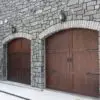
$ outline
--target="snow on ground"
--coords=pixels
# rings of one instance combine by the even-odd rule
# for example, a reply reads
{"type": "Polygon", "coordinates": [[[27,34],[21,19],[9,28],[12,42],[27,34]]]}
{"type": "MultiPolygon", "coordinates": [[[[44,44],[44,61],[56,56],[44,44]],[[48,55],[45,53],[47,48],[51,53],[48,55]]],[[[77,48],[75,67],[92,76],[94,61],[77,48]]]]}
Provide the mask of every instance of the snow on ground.
{"type": "Polygon", "coordinates": [[[13,96],[3,93],[0,92],[0,100],[23,100],[25,99],[21,99],[17,97],[13,96]]]}
{"type": "MultiPolygon", "coordinates": [[[[46,90],[42,91],[31,87],[23,86],[17,86],[13,85],[9,84],[11,85],[1,82],[0,83],[0,90],[3,91],[18,95],[19,96],[23,97],[28,98],[31,100],[100,100],[99,98],[97,99],[98,98],[93,98],[86,96],[77,95],[69,93],[59,92],[60,91],[46,90]]],[[[24,100],[7,94],[3,93],[0,92],[0,100],[24,100]]]]}

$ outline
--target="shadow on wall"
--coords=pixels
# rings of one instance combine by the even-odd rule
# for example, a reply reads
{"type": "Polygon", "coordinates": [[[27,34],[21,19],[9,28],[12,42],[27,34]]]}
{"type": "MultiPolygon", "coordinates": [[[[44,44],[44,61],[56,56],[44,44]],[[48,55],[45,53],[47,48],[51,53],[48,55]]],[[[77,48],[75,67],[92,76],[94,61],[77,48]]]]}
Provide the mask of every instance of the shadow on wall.
{"type": "Polygon", "coordinates": [[[3,64],[3,58],[1,58],[0,61],[0,72],[1,72],[3,64]]]}
{"type": "Polygon", "coordinates": [[[0,61],[0,79],[2,79],[2,76],[3,72],[2,74],[3,62],[3,58],[1,58],[0,61]]]}

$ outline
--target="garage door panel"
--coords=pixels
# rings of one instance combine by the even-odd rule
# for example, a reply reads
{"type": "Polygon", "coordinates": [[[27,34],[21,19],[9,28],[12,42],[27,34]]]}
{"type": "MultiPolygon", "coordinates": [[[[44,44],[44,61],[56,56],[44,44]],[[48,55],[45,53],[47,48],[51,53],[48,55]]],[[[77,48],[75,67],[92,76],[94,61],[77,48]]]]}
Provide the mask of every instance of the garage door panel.
{"type": "Polygon", "coordinates": [[[30,50],[31,52],[30,45],[30,41],[27,41],[27,39],[23,39],[22,41],[22,45],[21,43],[22,47],[23,54],[25,52],[26,53],[27,52],[28,54],[30,50]],[[26,44],[27,44],[27,45],[26,46],[26,44]]]}
{"type": "MultiPolygon", "coordinates": [[[[66,50],[70,48],[69,47],[71,46],[71,43],[70,45],[71,39],[70,36],[69,36],[67,31],[65,30],[63,31],[61,31],[56,34],[55,34],[51,36],[46,39],[46,50],[60,50],[58,51],[62,50],[66,50]],[[68,41],[69,41],[70,41],[69,43],[68,41]],[[62,38],[61,39],[61,37],[62,37],[62,38]]],[[[71,33],[70,32],[70,34],[71,34],[71,33]]]]}
{"type": "Polygon", "coordinates": [[[63,89],[61,90],[71,90],[72,86],[72,76],[70,68],[69,63],[67,63],[68,57],[69,57],[69,53],[65,53],[67,52],[64,53],[56,54],[56,65],[59,66],[59,70],[57,67],[58,71],[58,72],[60,80],[59,84],[60,90],[62,86],[63,89]],[[66,87],[67,84],[68,87],[66,87]],[[58,64],[58,62],[59,62],[59,63],[58,64]],[[70,77],[69,78],[69,76],[70,76],[70,77]]]}
{"type": "Polygon", "coordinates": [[[88,73],[87,76],[87,84],[89,84],[88,87],[88,89],[91,91],[87,93],[91,94],[89,95],[99,96],[99,74],[97,73],[88,73]]]}
{"type": "Polygon", "coordinates": [[[21,39],[16,39],[11,41],[11,42],[8,43],[8,67],[7,65],[8,73],[8,80],[13,81],[19,82],[21,83],[30,84],[30,43],[29,43],[30,41],[26,39],[20,38],[21,39]],[[24,45],[24,49],[23,47],[24,45]]]}
{"type": "Polygon", "coordinates": [[[68,30],[65,30],[61,32],[56,33],[56,34],[51,36],[46,39],[46,64],[47,72],[46,70],[47,80],[47,87],[50,88],[51,88],[64,91],[68,91],[86,95],[96,96],[98,95],[99,83],[99,67],[98,62],[99,64],[98,57],[98,35],[96,31],[94,31],[86,29],[72,29],[68,30]],[[93,75],[93,73],[94,73],[96,74],[93,75]],[[88,74],[91,73],[92,73],[92,74],[88,74]]]}
{"type": "Polygon", "coordinates": [[[84,65],[86,67],[87,66],[86,63],[86,59],[84,59],[83,55],[86,56],[81,52],[82,53],[76,52],[73,54],[73,60],[74,58],[73,62],[74,72],[74,90],[75,92],[79,92],[83,91],[86,83],[85,80],[86,82],[85,78],[86,68],[83,68],[84,65]],[[84,71],[85,71],[85,72],[84,73],[84,71]]]}
{"type": "Polygon", "coordinates": [[[72,88],[72,86],[69,80],[72,80],[70,78],[72,77],[68,77],[65,75],[67,74],[65,73],[70,74],[69,69],[70,68],[66,60],[68,59],[66,59],[68,55],[66,54],[68,53],[60,53],[56,54],[58,53],[54,54],[53,53],[51,54],[47,54],[47,64],[48,66],[46,74],[47,72],[47,83],[48,85],[46,86],[50,88],[52,86],[54,88],[62,90],[66,90],[66,84],[70,86],[67,88],[72,88]],[[49,61],[48,59],[49,57],[49,61]]]}
{"type": "Polygon", "coordinates": [[[21,52],[22,51],[21,46],[21,39],[15,39],[13,40],[8,43],[9,47],[8,50],[9,54],[16,53],[17,52],[21,52]],[[12,50],[12,48],[13,48],[13,49],[12,50]]]}
{"type": "Polygon", "coordinates": [[[98,56],[98,38],[97,40],[98,35],[95,31],[85,30],[76,30],[74,31],[73,32],[73,47],[72,54],[73,52],[73,57],[74,61],[73,59],[74,72],[75,76],[74,83],[74,91],[82,94],[88,95],[97,96],[98,92],[96,91],[98,87],[99,90],[99,85],[96,84],[99,83],[99,77],[97,77],[91,76],[91,79],[90,76],[91,75],[86,74],[90,72],[91,73],[99,73],[98,56]],[[90,91],[91,89],[91,93],[90,91]]]}
{"type": "Polygon", "coordinates": [[[73,46],[74,50],[98,50],[98,40],[97,42],[98,38],[98,33],[97,35],[96,31],[89,30],[85,29],[73,29],[73,46]]]}

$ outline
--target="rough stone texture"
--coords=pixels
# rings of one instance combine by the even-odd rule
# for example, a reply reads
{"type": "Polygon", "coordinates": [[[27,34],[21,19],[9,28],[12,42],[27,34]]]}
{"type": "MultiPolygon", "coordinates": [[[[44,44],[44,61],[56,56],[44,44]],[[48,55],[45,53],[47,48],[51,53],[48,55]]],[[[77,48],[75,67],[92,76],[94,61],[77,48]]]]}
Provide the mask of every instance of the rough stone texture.
{"type": "Polygon", "coordinates": [[[6,67],[5,67],[7,62],[6,61],[6,48],[2,43],[3,39],[7,37],[12,34],[11,29],[11,25],[12,25],[16,26],[18,33],[30,34],[31,35],[36,39],[34,39],[31,40],[31,50],[32,54],[31,65],[31,85],[35,87],[42,88],[44,87],[45,78],[44,77],[44,69],[45,69],[43,64],[44,60],[43,55],[44,48],[43,46],[44,42],[39,39],[39,34],[48,28],[56,24],[61,23],[59,17],[61,9],[62,10],[64,10],[67,17],[66,22],[68,21],[75,20],[83,20],[99,22],[100,24],[100,0],[0,0],[0,79],[6,79],[6,67]],[[3,25],[2,23],[3,20],[3,25]],[[8,23],[7,21],[8,19],[8,23]]]}

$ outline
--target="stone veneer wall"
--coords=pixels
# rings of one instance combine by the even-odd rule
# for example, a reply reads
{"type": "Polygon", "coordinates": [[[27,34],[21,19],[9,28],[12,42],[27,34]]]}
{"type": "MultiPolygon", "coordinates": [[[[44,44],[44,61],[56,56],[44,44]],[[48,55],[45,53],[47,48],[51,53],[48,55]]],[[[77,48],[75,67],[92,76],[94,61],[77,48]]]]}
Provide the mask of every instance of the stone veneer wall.
{"type": "MultiPolygon", "coordinates": [[[[42,33],[49,28],[56,24],[61,23],[59,17],[60,11],[63,10],[64,10],[67,17],[66,22],[74,20],[74,21],[78,20],[82,20],[89,21],[98,22],[100,25],[100,0],[0,0],[0,79],[6,79],[6,71],[4,66],[6,66],[6,61],[5,57],[7,52],[6,48],[6,42],[4,46],[3,43],[2,41],[11,35],[11,25],[12,25],[16,26],[18,33],[29,34],[32,36],[31,45],[32,58],[31,73],[31,85],[35,87],[42,88],[44,87],[44,64],[43,66],[44,59],[43,55],[44,47],[43,48],[44,43],[39,37],[41,33],[42,33]],[[6,20],[7,18],[8,22],[6,24],[6,20]],[[2,19],[4,23],[2,25],[2,19]]],[[[99,47],[100,49],[100,44],[99,47]]]]}

